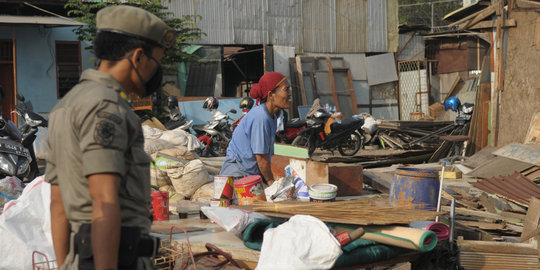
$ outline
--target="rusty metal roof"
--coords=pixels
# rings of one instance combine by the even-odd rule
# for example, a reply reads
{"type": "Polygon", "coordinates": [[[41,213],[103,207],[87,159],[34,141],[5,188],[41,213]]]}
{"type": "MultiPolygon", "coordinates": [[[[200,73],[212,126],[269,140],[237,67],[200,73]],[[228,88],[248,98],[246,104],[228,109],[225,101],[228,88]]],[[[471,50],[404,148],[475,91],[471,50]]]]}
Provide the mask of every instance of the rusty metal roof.
{"type": "Polygon", "coordinates": [[[472,183],[474,186],[489,193],[495,194],[522,205],[528,206],[531,199],[531,197],[540,198],[540,186],[539,186],[521,174],[517,172],[511,175],[496,177],[477,181],[476,183],[472,183]]]}

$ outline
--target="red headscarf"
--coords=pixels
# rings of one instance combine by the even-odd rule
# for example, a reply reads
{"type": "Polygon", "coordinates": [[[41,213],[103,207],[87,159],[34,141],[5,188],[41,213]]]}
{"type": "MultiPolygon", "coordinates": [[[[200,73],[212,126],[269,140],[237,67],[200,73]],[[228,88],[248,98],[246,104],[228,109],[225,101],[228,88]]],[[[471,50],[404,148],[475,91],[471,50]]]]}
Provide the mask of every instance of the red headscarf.
{"type": "Polygon", "coordinates": [[[251,97],[257,100],[257,104],[259,104],[261,100],[267,97],[269,92],[273,90],[282,82],[287,78],[280,73],[276,72],[270,72],[264,74],[260,79],[258,84],[253,85],[250,92],[251,97]],[[258,87],[254,90],[254,89],[255,87],[258,87]]]}

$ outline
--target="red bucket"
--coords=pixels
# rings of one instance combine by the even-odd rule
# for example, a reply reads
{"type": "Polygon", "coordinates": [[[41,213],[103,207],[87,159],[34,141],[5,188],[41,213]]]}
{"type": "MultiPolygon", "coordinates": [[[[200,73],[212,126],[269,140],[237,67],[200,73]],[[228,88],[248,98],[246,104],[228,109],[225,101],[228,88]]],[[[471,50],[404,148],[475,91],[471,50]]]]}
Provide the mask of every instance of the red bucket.
{"type": "Polygon", "coordinates": [[[168,191],[158,191],[152,190],[151,195],[152,199],[153,213],[154,222],[155,221],[169,220],[169,195],[168,191]]]}
{"type": "Polygon", "coordinates": [[[253,204],[253,201],[256,200],[266,201],[266,197],[264,192],[264,188],[261,176],[259,175],[252,175],[242,178],[238,179],[234,184],[238,200],[239,205],[249,205],[253,204]]]}

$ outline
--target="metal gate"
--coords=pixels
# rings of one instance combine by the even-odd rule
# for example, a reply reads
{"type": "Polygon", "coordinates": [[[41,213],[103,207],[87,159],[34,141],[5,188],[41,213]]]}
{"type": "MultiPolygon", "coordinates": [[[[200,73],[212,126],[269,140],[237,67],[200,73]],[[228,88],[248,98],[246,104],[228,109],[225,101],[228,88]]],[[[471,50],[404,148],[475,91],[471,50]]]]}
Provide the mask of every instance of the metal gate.
{"type": "Polygon", "coordinates": [[[428,72],[427,73],[428,61],[425,59],[414,60],[398,61],[399,94],[400,120],[420,120],[425,119],[428,114],[429,100],[430,90],[428,72]]]}

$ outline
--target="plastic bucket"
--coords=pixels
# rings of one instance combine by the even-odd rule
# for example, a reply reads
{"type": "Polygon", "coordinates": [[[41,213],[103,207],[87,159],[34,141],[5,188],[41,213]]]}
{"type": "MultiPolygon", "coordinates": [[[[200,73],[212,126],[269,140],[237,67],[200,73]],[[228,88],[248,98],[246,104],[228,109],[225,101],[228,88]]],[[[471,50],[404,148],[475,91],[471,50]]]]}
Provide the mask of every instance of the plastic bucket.
{"type": "Polygon", "coordinates": [[[311,202],[320,202],[318,203],[330,202],[335,201],[338,187],[332,184],[314,184],[310,186],[309,191],[309,197],[311,202]]]}
{"type": "Polygon", "coordinates": [[[226,199],[230,200],[233,199],[234,195],[234,183],[236,178],[231,176],[221,176],[219,175],[214,177],[214,199],[226,199]]]}
{"type": "Polygon", "coordinates": [[[170,220],[169,219],[169,195],[168,191],[157,191],[153,190],[151,193],[153,210],[153,215],[154,221],[170,220]]]}
{"type": "Polygon", "coordinates": [[[433,170],[410,168],[398,168],[394,175],[390,191],[390,204],[393,206],[406,207],[418,209],[435,210],[437,206],[439,191],[439,185],[438,172],[433,170]]]}
{"type": "Polygon", "coordinates": [[[256,200],[266,201],[262,179],[260,175],[253,175],[238,179],[234,184],[236,192],[239,205],[249,205],[253,204],[253,201],[256,200]]]}

